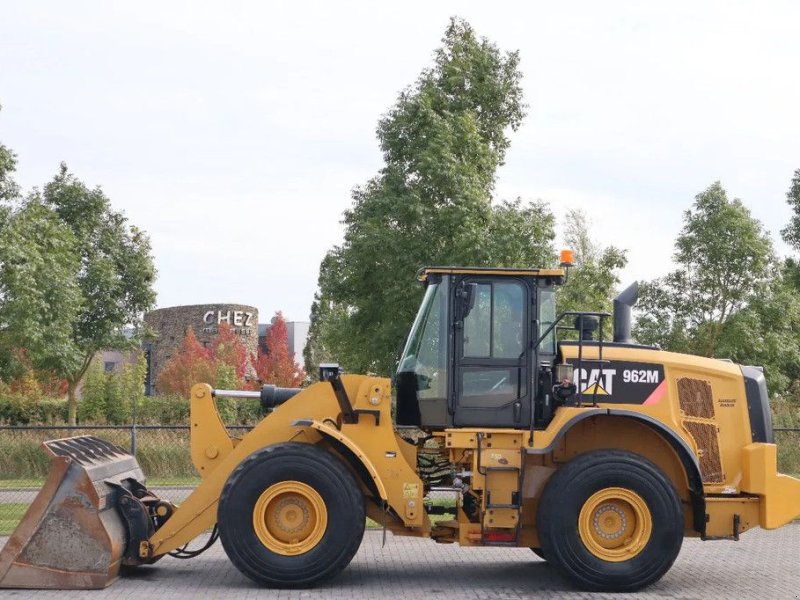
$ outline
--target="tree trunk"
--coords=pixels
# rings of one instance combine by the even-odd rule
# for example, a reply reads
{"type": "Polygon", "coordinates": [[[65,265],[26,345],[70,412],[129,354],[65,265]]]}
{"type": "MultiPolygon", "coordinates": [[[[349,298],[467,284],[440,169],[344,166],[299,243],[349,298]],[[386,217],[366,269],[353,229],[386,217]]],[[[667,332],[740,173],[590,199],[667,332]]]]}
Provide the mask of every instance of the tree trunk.
{"type": "Polygon", "coordinates": [[[77,383],[70,380],[68,383],[68,424],[72,426],[76,425],[77,409],[77,400],[76,393],[77,383]]]}

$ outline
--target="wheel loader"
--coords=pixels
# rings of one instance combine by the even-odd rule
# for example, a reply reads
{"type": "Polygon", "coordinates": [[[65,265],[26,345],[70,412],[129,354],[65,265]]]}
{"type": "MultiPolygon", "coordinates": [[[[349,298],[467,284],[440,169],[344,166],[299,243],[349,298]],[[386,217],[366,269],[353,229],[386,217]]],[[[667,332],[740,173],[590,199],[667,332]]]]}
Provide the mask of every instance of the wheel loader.
{"type": "Polygon", "coordinates": [[[191,389],[191,458],[202,482],[177,506],[150,492],[135,458],[121,448],[87,435],[43,443],[53,462],[45,485],[0,554],[0,586],[11,588],[99,588],[109,585],[122,569],[151,564],[166,556],[194,558],[218,538],[235,567],[259,585],[271,587],[311,587],[345,569],[361,543],[367,517],[395,535],[418,536],[469,547],[508,546],[529,548],[586,590],[633,591],[657,581],[670,569],[686,536],[710,540],[736,539],[752,528],[778,529],[800,514],[800,481],[778,473],[767,390],[761,369],[639,345],[630,338],[630,313],[638,293],[635,283],[615,299],[612,329],[609,313],[556,312],[556,288],[565,281],[567,267],[549,269],[429,267],[418,272],[426,291],[392,379],[341,373],[336,365],[320,366],[320,381],[302,390],[266,386],[259,392],[222,391],[200,383],[191,389]],[[216,397],[258,397],[269,415],[241,438],[227,431],[216,408],[216,397]],[[432,492],[454,496],[452,507],[429,501],[432,492]]]}

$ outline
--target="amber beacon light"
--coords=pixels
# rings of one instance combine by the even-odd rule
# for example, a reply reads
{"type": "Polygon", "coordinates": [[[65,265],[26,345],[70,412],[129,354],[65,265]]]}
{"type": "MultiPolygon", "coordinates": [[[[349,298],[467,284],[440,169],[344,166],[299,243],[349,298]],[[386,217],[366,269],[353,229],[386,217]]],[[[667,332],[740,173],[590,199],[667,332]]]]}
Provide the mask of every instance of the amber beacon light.
{"type": "Polygon", "coordinates": [[[560,267],[570,267],[574,265],[574,251],[567,249],[562,249],[560,253],[560,267]]]}

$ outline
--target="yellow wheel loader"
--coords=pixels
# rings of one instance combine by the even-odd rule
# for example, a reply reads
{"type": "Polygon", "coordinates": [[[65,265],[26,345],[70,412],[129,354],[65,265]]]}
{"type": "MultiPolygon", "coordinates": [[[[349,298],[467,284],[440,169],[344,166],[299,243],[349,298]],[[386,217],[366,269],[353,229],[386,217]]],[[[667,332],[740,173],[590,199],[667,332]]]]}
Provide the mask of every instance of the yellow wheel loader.
{"type": "Polygon", "coordinates": [[[167,555],[191,559],[219,538],[232,563],[251,580],[269,587],[308,587],[334,576],[348,565],[360,545],[367,516],[396,535],[418,536],[465,546],[527,546],[585,590],[633,591],[662,578],[678,555],[685,535],[709,540],[734,539],[753,527],[778,528],[800,514],[800,481],[778,473],[766,384],[761,369],[639,345],[630,340],[630,311],[638,293],[634,284],[615,300],[612,342],[608,313],[556,313],[556,287],[565,281],[565,269],[521,269],[430,267],[418,273],[426,292],[401,356],[393,383],[381,377],[341,374],[336,365],[321,366],[321,381],[302,390],[264,387],[261,392],[228,392],[197,384],[191,391],[191,458],[203,482],[177,507],[150,493],[135,458],[122,449],[90,436],[45,442],[54,463],[47,482],[0,554],[0,587],[95,588],[110,584],[122,568],[152,563],[167,555]],[[241,439],[228,433],[216,409],[216,396],[258,396],[270,414],[241,439]],[[446,490],[456,498],[452,507],[430,502],[430,492],[446,490]],[[203,546],[190,550],[188,544],[211,528],[212,534],[203,546]]]}

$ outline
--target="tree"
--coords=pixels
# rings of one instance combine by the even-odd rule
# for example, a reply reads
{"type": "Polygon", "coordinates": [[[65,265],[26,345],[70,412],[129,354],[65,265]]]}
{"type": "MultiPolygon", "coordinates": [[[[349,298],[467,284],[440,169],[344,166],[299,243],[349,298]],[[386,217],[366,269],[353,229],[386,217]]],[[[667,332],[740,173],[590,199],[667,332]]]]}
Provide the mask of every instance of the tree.
{"type": "Polygon", "coordinates": [[[18,197],[19,192],[19,188],[13,178],[13,173],[15,172],[17,163],[16,156],[11,150],[0,142],[0,203],[4,201],[8,201],[18,197]]]}
{"type": "Polygon", "coordinates": [[[215,387],[217,376],[217,369],[210,350],[199,342],[191,328],[187,328],[180,348],[168,361],[157,377],[156,388],[159,393],[180,395],[186,397],[195,383],[206,383],[215,387]]]}
{"type": "Polygon", "coordinates": [[[789,223],[781,232],[784,240],[798,250],[800,250],[800,169],[796,169],[790,184],[790,188],[786,195],[788,203],[793,212],[792,216],[789,223]]]}
{"type": "Polygon", "coordinates": [[[277,311],[266,336],[267,352],[263,352],[260,347],[254,362],[257,378],[263,383],[276,385],[282,387],[299,387],[305,378],[305,372],[295,361],[295,355],[289,352],[288,341],[288,331],[282,313],[277,311]]]}
{"type": "Polygon", "coordinates": [[[773,397],[790,397],[796,402],[800,397],[800,297],[794,284],[787,276],[787,266],[777,265],[771,269],[770,280],[764,290],[752,298],[747,307],[732,315],[722,332],[716,352],[718,356],[732,358],[736,363],[763,366],[769,390],[773,397]]]}
{"type": "Polygon", "coordinates": [[[28,357],[26,349],[18,348],[11,351],[12,360],[17,368],[15,377],[9,379],[8,384],[9,390],[14,393],[22,393],[44,397],[63,397],[67,391],[67,382],[63,379],[57,377],[53,372],[34,369],[28,357]]]}
{"type": "MultiPolygon", "coordinates": [[[[796,251],[800,251],[800,169],[797,169],[790,183],[790,187],[786,195],[788,204],[792,210],[793,214],[788,224],[781,232],[784,241],[791,245],[796,251]]],[[[800,290],[800,263],[793,257],[787,258],[784,272],[786,279],[798,290],[800,290]]]]}
{"type": "Polygon", "coordinates": [[[180,348],[168,361],[158,376],[155,386],[159,393],[188,396],[193,385],[197,383],[206,383],[215,388],[224,389],[240,389],[245,387],[246,357],[246,350],[229,324],[222,323],[209,348],[198,341],[192,329],[188,327],[180,348]]]}
{"type": "Polygon", "coordinates": [[[542,201],[524,203],[520,198],[513,201],[503,201],[493,206],[488,226],[485,230],[486,257],[484,263],[491,266],[524,267],[546,266],[552,264],[555,259],[553,244],[555,237],[555,218],[547,204],[542,201]]]}
{"type": "Polygon", "coordinates": [[[151,307],[155,298],[153,287],[155,272],[148,235],[129,224],[124,215],[112,209],[109,200],[99,187],[91,189],[72,175],[62,162],[59,172],[41,193],[36,190],[8,214],[9,224],[0,241],[1,287],[0,326],[6,328],[3,343],[26,348],[35,367],[52,370],[68,381],[69,423],[75,423],[77,403],[75,392],[94,355],[104,349],[129,350],[138,347],[138,339],[127,335],[123,328],[130,327],[136,332],[141,328],[143,313],[151,307]]]}
{"type": "Polygon", "coordinates": [[[73,341],[75,323],[81,314],[82,296],[78,280],[81,266],[74,234],[38,196],[32,195],[20,206],[9,212],[6,226],[0,229],[0,373],[6,379],[19,376],[27,367],[52,371],[62,377],[80,368],[81,356],[73,341]],[[28,364],[19,360],[23,355],[28,364]],[[15,350],[25,350],[22,354],[15,350]]]}
{"type": "Polygon", "coordinates": [[[508,130],[517,130],[525,114],[517,52],[504,53],[485,38],[479,38],[468,23],[454,18],[445,32],[441,47],[435,52],[433,67],[424,70],[415,84],[402,92],[394,106],[379,122],[377,133],[385,164],[377,176],[353,191],[353,206],[344,213],[344,242],[327,253],[320,266],[319,290],[313,303],[305,368],[313,374],[319,361],[334,358],[349,370],[387,374],[393,369],[395,354],[413,320],[422,290],[415,284],[414,273],[425,264],[519,265],[538,266],[552,257],[552,215],[542,202],[525,206],[519,201],[491,206],[497,168],[502,165],[509,145],[508,130]]]}
{"type": "Polygon", "coordinates": [[[221,323],[218,329],[218,332],[213,341],[211,354],[213,359],[218,363],[224,364],[230,367],[233,376],[238,384],[243,384],[247,370],[247,353],[246,349],[232,327],[227,323],[221,323]]]}
{"type": "MultiPolygon", "coordinates": [[[[558,301],[558,312],[572,311],[610,312],[612,301],[616,288],[620,283],[619,272],[627,263],[626,252],[613,246],[601,247],[592,238],[588,219],[585,213],[579,210],[570,210],[566,216],[564,242],[574,252],[575,264],[569,271],[566,284],[559,290],[558,301]]],[[[605,329],[604,335],[611,333],[610,327],[605,329]]]]}
{"type": "Polygon", "coordinates": [[[643,287],[639,306],[643,313],[637,323],[637,337],[641,342],[658,344],[667,349],[713,357],[720,350],[726,331],[742,311],[768,292],[770,280],[774,278],[774,261],[771,240],[739,199],[730,200],[720,183],[716,182],[696,197],[693,207],[684,213],[684,226],[676,241],[674,259],[679,268],[663,278],[650,282],[643,287]]]}

